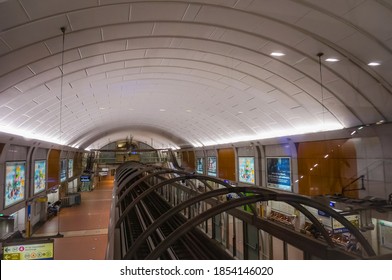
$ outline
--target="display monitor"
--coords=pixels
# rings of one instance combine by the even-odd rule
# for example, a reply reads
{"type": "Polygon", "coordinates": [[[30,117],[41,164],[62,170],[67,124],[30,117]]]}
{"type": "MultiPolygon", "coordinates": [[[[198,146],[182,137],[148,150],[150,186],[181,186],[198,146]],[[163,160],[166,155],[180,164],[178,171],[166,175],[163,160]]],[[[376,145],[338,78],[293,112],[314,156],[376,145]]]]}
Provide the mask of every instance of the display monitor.
{"type": "Polygon", "coordinates": [[[65,159],[61,159],[60,164],[60,182],[62,182],[66,181],[67,175],[67,160],[65,159]]]}
{"type": "Polygon", "coordinates": [[[36,194],[41,192],[45,190],[46,186],[46,161],[44,160],[36,160],[34,164],[34,194],[36,194]]]}
{"type": "Polygon", "coordinates": [[[291,161],[290,157],[267,157],[267,187],[273,188],[286,191],[292,191],[291,180],[291,161]]]}
{"type": "Polygon", "coordinates": [[[6,162],[5,181],[5,199],[4,204],[5,208],[15,204],[25,199],[25,168],[26,162],[6,162]]]}
{"type": "Polygon", "coordinates": [[[196,173],[200,174],[204,174],[204,159],[202,158],[197,158],[196,161],[196,173]]]}
{"type": "Polygon", "coordinates": [[[207,174],[210,176],[212,176],[216,177],[217,175],[217,160],[216,156],[209,156],[207,159],[207,174]]]}
{"type": "Polygon", "coordinates": [[[239,181],[245,183],[255,184],[255,158],[253,157],[239,157],[238,159],[239,177],[239,181]]]}

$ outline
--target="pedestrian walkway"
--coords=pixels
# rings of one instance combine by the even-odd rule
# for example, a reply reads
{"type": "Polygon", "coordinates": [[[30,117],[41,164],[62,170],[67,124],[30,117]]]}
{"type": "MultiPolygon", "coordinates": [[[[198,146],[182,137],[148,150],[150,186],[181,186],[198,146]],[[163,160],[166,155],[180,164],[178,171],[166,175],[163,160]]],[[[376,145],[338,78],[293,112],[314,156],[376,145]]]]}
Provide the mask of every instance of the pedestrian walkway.
{"type": "Polygon", "coordinates": [[[57,216],[53,217],[43,225],[34,233],[32,237],[52,236],[59,233],[64,236],[61,238],[55,238],[54,245],[54,260],[87,260],[92,259],[97,260],[101,260],[105,259],[107,243],[107,238],[110,210],[112,199],[113,177],[108,176],[102,178],[93,191],[81,193],[81,204],[66,208],[62,208],[57,216]]]}

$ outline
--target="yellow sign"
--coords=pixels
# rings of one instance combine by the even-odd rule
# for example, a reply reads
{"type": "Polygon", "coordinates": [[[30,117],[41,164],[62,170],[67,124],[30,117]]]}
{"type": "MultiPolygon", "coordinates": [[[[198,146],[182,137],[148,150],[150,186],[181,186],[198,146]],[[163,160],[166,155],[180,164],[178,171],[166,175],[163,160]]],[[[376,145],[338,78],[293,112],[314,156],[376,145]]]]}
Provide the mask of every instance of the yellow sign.
{"type": "Polygon", "coordinates": [[[48,200],[48,198],[46,197],[39,197],[35,200],[38,202],[47,202],[48,200]]]}
{"type": "Polygon", "coordinates": [[[4,244],[3,249],[3,260],[30,260],[49,259],[53,259],[54,257],[53,251],[54,247],[53,242],[47,243],[32,244],[14,245],[8,245],[4,244]]]}

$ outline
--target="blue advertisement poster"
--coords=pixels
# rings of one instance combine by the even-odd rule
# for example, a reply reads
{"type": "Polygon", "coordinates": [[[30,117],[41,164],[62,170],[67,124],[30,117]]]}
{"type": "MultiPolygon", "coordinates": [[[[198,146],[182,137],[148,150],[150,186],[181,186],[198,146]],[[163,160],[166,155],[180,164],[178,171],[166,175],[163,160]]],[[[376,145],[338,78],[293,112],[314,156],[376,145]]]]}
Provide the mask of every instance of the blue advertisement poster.
{"type": "Polygon", "coordinates": [[[213,176],[216,177],[217,175],[217,158],[214,156],[210,156],[212,157],[208,157],[207,160],[208,161],[207,164],[208,164],[207,171],[209,176],[213,176]]]}
{"type": "Polygon", "coordinates": [[[46,184],[46,179],[45,181],[46,175],[46,161],[44,160],[36,160],[34,166],[34,194],[36,194],[45,190],[46,184]]]}
{"type": "Polygon", "coordinates": [[[5,186],[5,207],[10,206],[24,200],[25,196],[25,162],[8,162],[6,163],[5,186]]]}
{"type": "Polygon", "coordinates": [[[60,182],[62,182],[66,181],[67,175],[67,161],[66,159],[62,159],[60,162],[60,182]]]}
{"type": "Polygon", "coordinates": [[[246,183],[255,184],[255,161],[254,157],[239,157],[239,181],[242,182],[246,183]]]}
{"type": "Polygon", "coordinates": [[[290,157],[267,157],[267,187],[274,188],[286,191],[292,191],[291,180],[291,164],[290,157]]]}
{"type": "Polygon", "coordinates": [[[204,162],[203,158],[197,158],[196,161],[196,173],[200,174],[204,174],[204,162]]]}

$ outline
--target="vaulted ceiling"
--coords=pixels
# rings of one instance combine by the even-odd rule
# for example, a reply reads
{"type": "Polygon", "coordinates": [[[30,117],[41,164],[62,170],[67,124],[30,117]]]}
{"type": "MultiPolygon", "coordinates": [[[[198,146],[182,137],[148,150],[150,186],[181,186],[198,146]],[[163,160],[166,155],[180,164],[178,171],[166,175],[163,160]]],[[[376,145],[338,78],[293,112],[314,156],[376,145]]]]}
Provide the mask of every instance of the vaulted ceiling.
{"type": "Polygon", "coordinates": [[[98,148],[112,141],[130,136],[159,148],[209,145],[352,127],[392,120],[392,2],[388,0],[199,0],[190,1],[60,0],[0,0],[0,131],[86,148],[98,148]],[[64,35],[60,27],[66,27],[64,35]]]}

